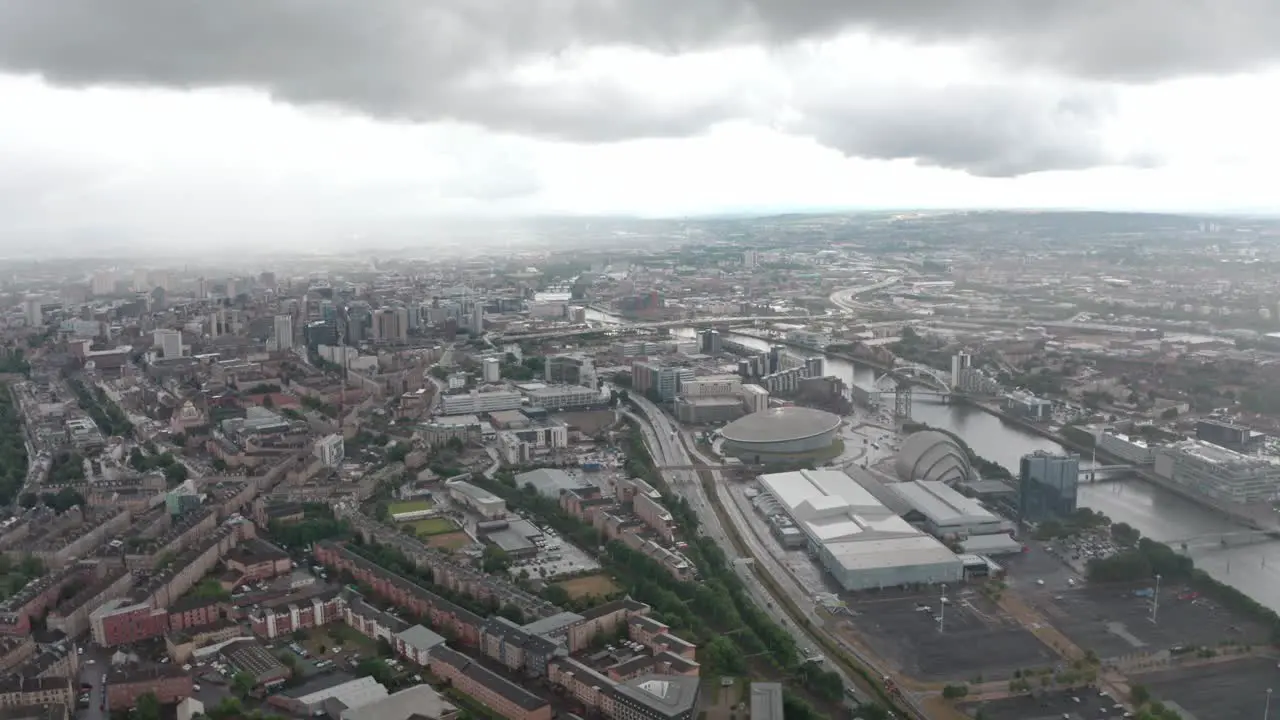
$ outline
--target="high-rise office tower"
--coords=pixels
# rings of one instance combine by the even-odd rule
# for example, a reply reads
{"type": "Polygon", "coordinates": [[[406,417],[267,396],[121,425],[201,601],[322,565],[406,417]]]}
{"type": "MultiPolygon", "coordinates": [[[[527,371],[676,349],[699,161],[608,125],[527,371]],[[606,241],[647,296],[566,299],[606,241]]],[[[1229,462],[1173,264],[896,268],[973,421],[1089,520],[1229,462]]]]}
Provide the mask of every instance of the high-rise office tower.
{"type": "Polygon", "coordinates": [[[160,349],[163,357],[168,359],[182,357],[182,341],[181,332],[177,330],[167,329],[160,329],[153,332],[154,345],[160,349]]]}
{"type": "Polygon", "coordinates": [[[291,315],[285,314],[275,315],[274,322],[274,334],[277,349],[283,351],[292,349],[294,345],[293,319],[291,315]]]}
{"type": "Polygon", "coordinates": [[[483,374],[483,380],[487,383],[495,383],[501,380],[500,360],[494,358],[487,358],[482,362],[483,374]]]}
{"type": "Polygon", "coordinates": [[[24,315],[26,323],[29,327],[40,327],[43,325],[42,304],[39,298],[29,297],[24,300],[24,315]]]}
{"type": "Polygon", "coordinates": [[[720,354],[722,349],[721,343],[722,339],[720,334],[717,330],[711,329],[700,332],[700,351],[704,354],[715,356],[720,354]]]}
{"type": "Polygon", "coordinates": [[[1019,520],[1035,522],[1068,516],[1077,509],[1077,494],[1079,479],[1079,456],[1072,454],[1054,454],[1041,451],[1022,456],[1020,463],[1019,484],[1019,520]]]}

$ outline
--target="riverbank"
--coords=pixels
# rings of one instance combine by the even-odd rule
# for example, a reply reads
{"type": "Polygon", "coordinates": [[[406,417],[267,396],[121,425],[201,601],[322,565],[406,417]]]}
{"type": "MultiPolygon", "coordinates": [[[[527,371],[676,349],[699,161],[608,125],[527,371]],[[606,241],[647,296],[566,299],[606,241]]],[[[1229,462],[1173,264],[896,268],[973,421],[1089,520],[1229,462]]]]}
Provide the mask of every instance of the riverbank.
{"type": "MultiPolygon", "coordinates": [[[[1136,477],[1192,502],[1205,509],[1217,513],[1226,519],[1250,529],[1268,532],[1280,532],[1280,522],[1271,513],[1248,506],[1233,506],[1216,502],[1212,499],[1157,475],[1153,471],[1134,465],[1134,473],[1136,477]]],[[[982,410],[1004,421],[1036,434],[1082,455],[1092,455],[1105,462],[1115,464],[1131,464],[1126,460],[1103,450],[1068,437],[1043,426],[1005,412],[998,407],[977,401],[962,395],[955,395],[957,401],[982,410]]]]}
{"type": "MultiPolygon", "coordinates": [[[[1265,508],[1223,504],[1160,476],[1145,468],[1134,467],[1135,477],[1180,497],[1245,528],[1262,531],[1280,533],[1280,520],[1265,508]]],[[[997,405],[977,400],[961,394],[952,394],[952,402],[977,409],[1006,423],[1055,443],[1068,450],[1084,455],[1096,454],[1097,458],[1111,464],[1130,464],[1127,460],[1054,431],[1050,428],[1006,412],[997,405]]],[[[879,373],[891,371],[892,366],[864,358],[831,351],[820,352],[824,357],[837,359],[855,366],[861,365],[879,373]]],[[[731,330],[735,334],[774,344],[779,344],[808,353],[819,352],[804,345],[736,330],[731,330]]],[[[1017,478],[1017,468],[1005,468],[1011,478],[1017,478]]],[[[988,460],[989,465],[998,465],[988,460]]]]}

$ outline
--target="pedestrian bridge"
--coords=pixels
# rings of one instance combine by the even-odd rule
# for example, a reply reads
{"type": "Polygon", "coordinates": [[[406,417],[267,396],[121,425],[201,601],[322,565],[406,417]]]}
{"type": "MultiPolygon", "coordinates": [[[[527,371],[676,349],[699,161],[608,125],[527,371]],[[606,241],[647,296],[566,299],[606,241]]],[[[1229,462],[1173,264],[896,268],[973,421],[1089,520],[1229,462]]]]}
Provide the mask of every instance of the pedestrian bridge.
{"type": "Polygon", "coordinates": [[[1193,550],[1205,550],[1217,548],[1232,548],[1265,543],[1280,539],[1280,532],[1272,530],[1241,530],[1230,532],[1205,534],[1165,541],[1170,547],[1186,552],[1193,550]]]}
{"type": "Polygon", "coordinates": [[[1081,482],[1089,483],[1122,478],[1134,474],[1136,470],[1135,466],[1120,464],[1116,465],[1099,465],[1079,468],[1079,478],[1081,482]]]}

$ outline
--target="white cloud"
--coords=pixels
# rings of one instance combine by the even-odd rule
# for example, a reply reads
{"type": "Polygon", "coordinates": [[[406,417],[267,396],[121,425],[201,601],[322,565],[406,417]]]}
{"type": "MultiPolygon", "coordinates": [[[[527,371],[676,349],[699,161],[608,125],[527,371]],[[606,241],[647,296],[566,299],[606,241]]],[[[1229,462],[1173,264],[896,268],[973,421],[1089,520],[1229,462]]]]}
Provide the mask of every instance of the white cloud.
{"type": "Polygon", "coordinates": [[[941,207],[1049,207],[1184,210],[1280,210],[1274,190],[1280,158],[1280,106],[1271,99],[1280,71],[1174,80],[1136,86],[1000,67],[962,44],[920,47],[851,35],[772,50],[746,46],[674,56],[617,47],[575,48],[505,68],[493,64],[466,76],[468,103],[493,103],[474,117],[505,107],[526,112],[482,126],[458,121],[391,122],[320,107],[288,105],[243,89],[170,90],[112,87],[57,89],[34,77],[0,76],[0,211],[7,217],[2,242],[14,242],[23,232],[106,229],[153,243],[178,237],[299,242],[320,236],[411,225],[422,218],[446,214],[619,213],[661,215],[816,208],[941,207]]]}

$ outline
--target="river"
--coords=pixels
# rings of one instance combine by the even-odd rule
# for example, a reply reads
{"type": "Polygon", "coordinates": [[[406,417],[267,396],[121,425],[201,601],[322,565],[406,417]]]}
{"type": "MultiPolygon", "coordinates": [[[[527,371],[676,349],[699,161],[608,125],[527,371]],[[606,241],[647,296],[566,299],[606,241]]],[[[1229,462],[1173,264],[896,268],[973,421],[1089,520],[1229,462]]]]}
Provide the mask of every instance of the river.
{"type": "MultiPolygon", "coordinates": [[[[1080,485],[1079,504],[1105,514],[1114,521],[1128,523],[1150,538],[1162,541],[1236,531],[1242,528],[1216,514],[1164,489],[1136,479],[1080,485]]],[[[938,428],[949,430],[965,440],[976,454],[1004,466],[1016,475],[1021,456],[1039,450],[1062,452],[1062,446],[1016,425],[1010,424],[980,409],[965,405],[946,405],[923,397],[913,401],[912,419],[938,428]]],[[[1231,585],[1280,613],[1280,541],[1235,548],[1202,548],[1192,551],[1196,564],[1220,581],[1231,585]]],[[[848,382],[870,387],[875,381],[875,369],[826,356],[826,372],[848,382]]],[[[767,350],[769,342],[755,338],[731,333],[725,337],[746,346],[767,350]]],[[[590,320],[619,323],[620,318],[589,311],[590,320]]],[[[681,327],[679,335],[692,336],[693,330],[681,327]]]]}

